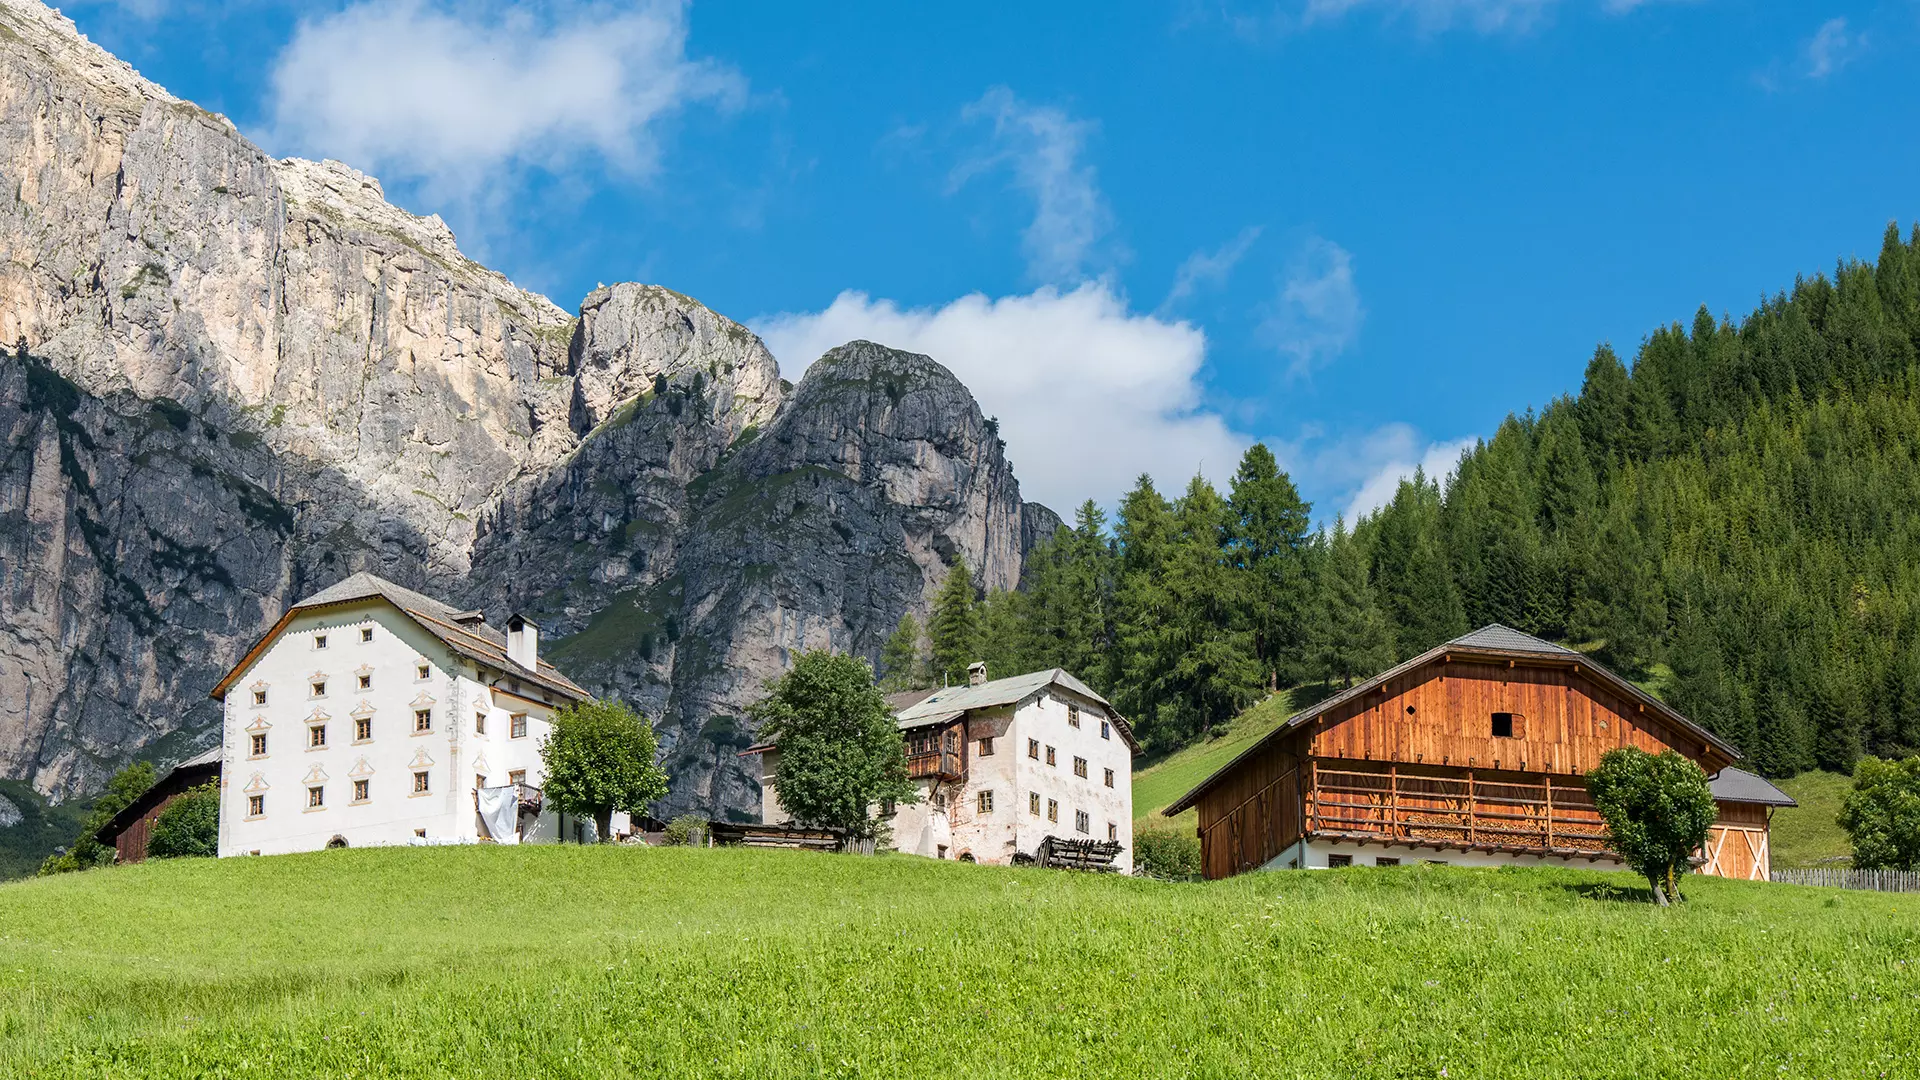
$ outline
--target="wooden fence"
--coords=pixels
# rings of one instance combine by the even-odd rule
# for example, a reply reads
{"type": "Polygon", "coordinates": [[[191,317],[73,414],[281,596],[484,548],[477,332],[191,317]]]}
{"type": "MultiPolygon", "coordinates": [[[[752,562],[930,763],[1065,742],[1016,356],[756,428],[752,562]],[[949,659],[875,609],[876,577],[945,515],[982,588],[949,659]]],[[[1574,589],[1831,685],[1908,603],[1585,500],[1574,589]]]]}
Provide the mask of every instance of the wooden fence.
{"type": "Polygon", "coordinates": [[[1920,892],[1920,871],[1876,870],[1845,868],[1823,868],[1781,869],[1772,869],[1770,878],[1771,882],[1885,892],[1920,892]]]}

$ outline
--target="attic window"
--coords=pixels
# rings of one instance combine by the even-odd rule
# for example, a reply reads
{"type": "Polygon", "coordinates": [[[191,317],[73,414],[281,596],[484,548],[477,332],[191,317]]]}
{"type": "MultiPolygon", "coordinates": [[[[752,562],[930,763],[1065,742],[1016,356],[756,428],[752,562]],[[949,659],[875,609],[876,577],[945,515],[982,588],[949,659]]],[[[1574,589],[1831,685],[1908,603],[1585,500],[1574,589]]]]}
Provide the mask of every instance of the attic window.
{"type": "Polygon", "coordinates": [[[1080,707],[1076,704],[1070,704],[1068,707],[1068,720],[1070,727],[1077,728],[1081,727],[1080,707]]]}
{"type": "Polygon", "coordinates": [[[422,662],[416,665],[416,675],[418,680],[427,680],[431,673],[429,663],[422,662]]]}
{"type": "Polygon", "coordinates": [[[371,643],[374,639],[374,630],[370,627],[360,629],[360,641],[364,643],[371,643]]]}
{"type": "Polygon", "coordinates": [[[317,634],[314,638],[314,648],[317,650],[325,650],[328,646],[328,635],[324,634],[317,634]]]}
{"type": "Polygon", "coordinates": [[[358,688],[362,690],[367,690],[371,688],[371,674],[360,674],[358,677],[358,688]]]}
{"type": "Polygon", "coordinates": [[[1103,720],[1101,723],[1101,739],[1111,739],[1111,725],[1109,721],[1103,720]]]}
{"type": "Polygon", "coordinates": [[[314,680],[311,684],[311,696],[317,698],[326,696],[326,680],[314,680]]]}
{"type": "Polygon", "coordinates": [[[253,704],[256,706],[263,706],[267,704],[267,691],[263,689],[253,691],[253,704]]]}
{"type": "Polygon", "coordinates": [[[1510,712],[1493,712],[1491,716],[1491,733],[1493,737],[1508,738],[1516,737],[1515,726],[1515,715],[1510,712]]]}

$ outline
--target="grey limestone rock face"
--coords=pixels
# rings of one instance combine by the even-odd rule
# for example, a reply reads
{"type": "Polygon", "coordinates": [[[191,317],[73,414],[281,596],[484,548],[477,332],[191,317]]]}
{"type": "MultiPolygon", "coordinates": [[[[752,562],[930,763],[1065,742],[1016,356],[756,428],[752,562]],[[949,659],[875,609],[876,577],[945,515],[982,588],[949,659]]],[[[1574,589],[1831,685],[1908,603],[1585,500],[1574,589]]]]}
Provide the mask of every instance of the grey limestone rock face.
{"type": "Polygon", "coordinates": [[[994,588],[1017,584],[1024,551],[1059,519],[1022,500],[1002,447],[964,386],[933,360],[859,341],[832,351],[792,388],[755,334],[689,298],[657,286],[622,283],[590,293],[575,316],[464,257],[445,223],[391,206],[377,180],[340,163],[269,158],[222,118],[173,97],[81,37],[67,20],[33,0],[0,0],[0,156],[14,190],[0,200],[0,342],[31,346],[0,361],[0,770],[58,798],[90,790],[134,755],[176,760],[202,747],[218,721],[206,691],[291,601],[360,568],[500,617],[519,609],[543,622],[550,658],[597,692],[629,698],[655,719],[675,784],[669,807],[740,816],[758,804],[755,784],[733,755],[751,740],[743,710],[798,650],[824,646],[873,657],[902,612],[924,608],[957,556],[994,588]]]}

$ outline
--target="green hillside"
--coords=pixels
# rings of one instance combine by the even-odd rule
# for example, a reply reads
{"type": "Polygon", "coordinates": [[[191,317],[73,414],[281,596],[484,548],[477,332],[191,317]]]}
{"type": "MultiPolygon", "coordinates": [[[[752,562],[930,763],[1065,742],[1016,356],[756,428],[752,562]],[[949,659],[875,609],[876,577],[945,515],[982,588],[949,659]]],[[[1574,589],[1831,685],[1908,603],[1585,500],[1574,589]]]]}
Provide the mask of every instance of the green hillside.
{"type": "Polygon", "coordinates": [[[1849,839],[1836,820],[1847,792],[1851,790],[1852,777],[1844,774],[1814,771],[1775,783],[1799,803],[1798,807],[1777,809],[1772,820],[1771,835],[1773,864],[1777,867],[1843,866],[1850,864],[1851,848],[1849,839]]]}
{"type": "Polygon", "coordinates": [[[1208,1077],[1798,1077],[1914,1075],[1920,1040],[1911,1012],[1920,990],[1920,898],[1690,879],[1686,907],[1663,912],[1639,901],[1626,874],[1426,867],[1253,875],[1204,886],[926,861],[744,850],[486,847],[362,850],[255,859],[176,861],[0,885],[0,1075],[11,1077],[543,1076],[1208,1077]]]}
{"type": "Polygon", "coordinates": [[[1195,824],[1192,810],[1171,822],[1158,812],[1269,733],[1296,710],[1295,700],[1306,700],[1301,689],[1277,693],[1237,716],[1212,739],[1192,744],[1135,773],[1132,791],[1137,827],[1166,828],[1173,825],[1187,832],[1195,824]]]}

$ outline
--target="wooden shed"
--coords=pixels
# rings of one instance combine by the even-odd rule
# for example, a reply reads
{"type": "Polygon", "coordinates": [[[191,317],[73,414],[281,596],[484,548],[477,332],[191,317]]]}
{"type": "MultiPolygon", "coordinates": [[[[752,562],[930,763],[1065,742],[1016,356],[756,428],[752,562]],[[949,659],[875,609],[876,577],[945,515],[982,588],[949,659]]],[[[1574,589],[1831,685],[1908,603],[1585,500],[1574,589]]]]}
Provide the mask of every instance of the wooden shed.
{"type": "Polygon", "coordinates": [[[101,843],[116,848],[116,863],[132,863],[145,860],[153,823],[166,806],[187,790],[220,780],[222,748],[215,747],[176,766],[97,831],[95,836],[101,843]]]}
{"type": "Polygon", "coordinates": [[[1711,778],[1721,813],[1703,857],[1706,873],[1765,879],[1768,868],[1768,820],[1773,808],[1793,801],[1758,776],[1731,768],[1739,751],[1583,654],[1496,624],[1469,633],[1299,712],[1163,811],[1170,816],[1197,807],[1204,876],[1214,880],[1250,870],[1432,861],[1476,866],[1509,863],[1618,864],[1606,828],[1585,788],[1584,777],[1608,750],[1629,745],[1656,752],[1671,748],[1701,765],[1711,778]]]}

